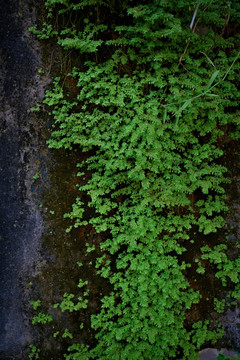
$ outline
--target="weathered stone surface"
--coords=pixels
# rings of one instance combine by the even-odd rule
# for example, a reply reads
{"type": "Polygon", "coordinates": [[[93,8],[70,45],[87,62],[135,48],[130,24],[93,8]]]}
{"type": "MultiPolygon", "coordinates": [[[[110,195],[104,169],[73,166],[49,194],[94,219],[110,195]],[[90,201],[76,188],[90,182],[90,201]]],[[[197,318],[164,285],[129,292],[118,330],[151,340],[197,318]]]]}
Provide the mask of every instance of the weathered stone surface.
{"type": "Polygon", "coordinates": [[[31,24],[34,14],[30,7],[30,1],[26,1],[21,5],[18,0],[5,1],[1,0],[0,5],[1,9],[0,16],[0,171],[0,303],[0,359],[7,359],[14,358],[21,359],[26,359],[26,349],[31,342],[32,338],[31,320],[27,313],[29,301],[25,276],[31,269],[39,256],[39,248],[40,240],[43,229],[43,223],[38,209],[31,197],[31,178],[34,172],[39,139],[36,130],[31,131],[34,121],[29,112],[30,107],[35,105],[41,94],[37,87],[38,76],[37,71],[40,61],[40,56],[30,41],[30,35],[26,36],[27,29],[31,24]]]}
{"type": "Polygon", "coordinates": [[[237,358],[237,353],[234,351],[229,350],[225,349],[221,349],[219,350],[212,348],[208,348],[203,350],[200,352],[200,360],[216,360],[218,355],[221,353],[222,354],[229,357],[236,358],[237,358]]]}

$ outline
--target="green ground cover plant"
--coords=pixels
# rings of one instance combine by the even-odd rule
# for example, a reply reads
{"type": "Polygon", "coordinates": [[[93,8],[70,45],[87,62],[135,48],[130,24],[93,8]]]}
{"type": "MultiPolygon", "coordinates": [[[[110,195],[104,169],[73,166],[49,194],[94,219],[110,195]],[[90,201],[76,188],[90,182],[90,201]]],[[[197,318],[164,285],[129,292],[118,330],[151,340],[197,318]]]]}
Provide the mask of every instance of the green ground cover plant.
{"type": "MultiPolygon", "coordinates": [[[[109,281],[112,291],[102,299],[101,310],[91,317],[91,326],[95,333],[95,342],[91,344],[74,344],[74,333],[70,336],[73,342],[65,356],[67,360],[94,359],[152,359],[195,359],[202,346],[215,342],[223,335],[223,330],[207,318],[190,319],[188,314],[204,300],[220,312],[224,311],[225,301],[213,295],[207,300],[201,285],[209,268],[221,282],[231,290],[230,300],[239,300],[239,258],[229,258],[227,240],[217,235],[225,224],[227,175],[227,168],[221,164],[225,143],[239,138],[239,35],[235,31],[240,15],[238,3],[204,0],[198,2],[189,0],[172,1],[158,0],[86,1],[46,0],[47,20],[42,29],[31,29],[42,39],[51,38],[72,55],[74,64],[67,76],[75,86],[72,92],[66,87],[66,76],[56,78],[44,101],[49,107],[55,122],[49,144],[51,148],[80,149],[90,155],[79,166],[79,196],[67,217],[73,221],[69,229],[90,224],[104,236],[99,248],[103,255],[95,260],[98,273],[109,281]],[[195,20],[192,14],[198,10],[195,20]],[[87,208],[92,208],[90,217],[87,208]]],[[[85,291],[86,299],[78,298],[77,304],[72,301],[74,294],[65,294],[62,303],[57,305],[64,311],[80,311],[87,308],[89,291],[85,291]]],[[[95,250],[87,243],[87,252],[95,250]]],[[[80,281],[81,286],[87,285],[80,281]]]]}

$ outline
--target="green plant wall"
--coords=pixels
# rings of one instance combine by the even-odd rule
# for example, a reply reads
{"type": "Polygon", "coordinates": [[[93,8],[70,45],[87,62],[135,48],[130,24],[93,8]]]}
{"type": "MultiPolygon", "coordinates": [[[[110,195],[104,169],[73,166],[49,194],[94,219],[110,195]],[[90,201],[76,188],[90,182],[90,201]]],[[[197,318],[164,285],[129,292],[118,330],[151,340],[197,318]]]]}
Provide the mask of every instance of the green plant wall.
{"type": "MultiPolygon", "coordinates": [[[[223,330],[206,318],[191,319],[191,310],[206,300],[201,287],[209,267],[221,284],[224,294],[227,283],[231,299],[239,299],[239,258],[228,258],[228,242],[217,235],[225,223],[227,176],[227,169],[221,162],[226,140],[233,141],[239,139],[239,39],[236,29],[239,25],[240,5],[236,2],[202,0],[198,2],[189,0],[173,1],[158,0],[124,1],[84,1],[48,0],[46,4],[47,16],[43,29],[31,29],[41,38],[51,38],[72,55],[73,65],[67,77],[74,85],[71,93],[66,86],[66,77],[57,77],[51,90],[47,91],[45,101],[55,122],[49,146],[54,148],[79,149],[89,154],[86,161],[79,164],[79,176],[84,184],[79,186],[79,196],[68,215],[73,227],[84,226],[90,223],[103,237],[100,247],[103,256],[95,260],[98,273],[109,281],[112,291],[102,299],[102,308],[91,319],[91,326],[95,331],[95,342],[91,344],[71,344],[65,359],[125,359],[129,360],[144,359],[195,359],[201,347],[214,342],[223,335],[223,330]],[[86,208],[92,208],[91,217],[86,212],[86,208]]],[[[208,299],[210,308],[224,309],[223,299],[213,296],[208,299]]]]}

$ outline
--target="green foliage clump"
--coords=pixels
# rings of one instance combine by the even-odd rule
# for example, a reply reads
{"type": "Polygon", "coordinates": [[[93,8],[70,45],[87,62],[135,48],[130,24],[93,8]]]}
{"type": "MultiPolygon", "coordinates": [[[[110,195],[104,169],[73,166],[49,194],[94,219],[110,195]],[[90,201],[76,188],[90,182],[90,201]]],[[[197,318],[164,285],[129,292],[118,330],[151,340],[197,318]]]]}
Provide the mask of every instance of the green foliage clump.
{"type": "Polygon", "coordinates": [[[32,304],[33,310],[37,310],[37,308],[41,306],[41,300],[39,299],[35,301],[30,301],[31,306],[32,304]]]}
{"type": "Polygon", "coordinates": [[[66,328],[64,331],[63,336],[62,334],[62,338],[68,338],[72,339],[73,337],[69,330],[66,328]]]}
{"type": "Polygon", "coordinates": [[[204,253],[202,256],[203,259],[207,259],[212,263],[214,263],[219,271],[216,272],[216,277],[222,280],[223,286],[227,286],[227,282],[230,280],[234,283],[238,284],[239,282],[240,266],[240,258],[235,258],[237,259],[233,260],[228,259],[226,253],[222,251],[227,249],[226,245],[222,244],[216,246],[212,249],[208,246],[202,247],[201,249],[204,253]]]}
{"type": "MultiPolygon", "coordinates": [[[[224,226],[226,169],[220,162],[223,151],[223,140],[233,134],[236,139],[239,129],[239,62],[238,35],[232,36],[232,25],[239,21],[239,5],[218,1],[201,0],[193,32],[189,27],[197,2],[191,0],[173,1],[145,0],[120,2],[95,0],[74,2],[59,0],[47,0],[46,5],[51,19],[55,12],[58,17],[58,43],[66,50],[72,51],[79,60],[79,66],[75,66],[68,76],[76,82],[77,91],[69,97],[61,79],[56,79],[52,90],[48,90],[44,102],[49,105],[57,127],[49,143],[49,147],[70,149],[79,148],[91,155],[80,165],[82,178],[86,169],[92,173],[90,179],[79,188],[81,194],[87,193],[90,199],[87,204],[80,195],[67,217],[74,220],[74,227],[92,224],[97,232],[109,234],[100,245],[104,257],[96,261],[97,273],[110,281],[113,291],[103,298],[100,312],[92,316],[91,325],[96,333],[97,344],[91,348],[76,343],[70,347],[65,359],[189,359],[195,359],[200,348],[207,342],[215,342],[222,334],[221,330],[210,330],[208,319],[186,325],[186,312],[202,300],[201,289],[191,287],[188,276],[195,266],[194,253],[191,262],[186,254],[191,252],[191,244],[195,243],[195,252],[204,252],[201,259],[216,265],[216,275],[224,284],[230,280],[234,285],[239,279],[239,260],[228,260],[226,245],[218,244],[213,248],[199,243],[199,238],[216,232],[224,226]],[[94,215],[89,218],[86,214],[86,207],[94,208],[94,215]],[[68,17],[76,21],[71,25],[66,21],[68,17]]],[[[65,294],[60,309],[72,311],[88,307],[81,298],[76,306],[72,294],[65,294]]],[[[198,277],[205,273],[204,267],[198,259],[198,277]]],[[[56,31],[44,26],[42,37],[48,32],[52,35],[56,31]]],[[[223,306],[215,300],[217,310],[223,306]]]]}
{"type": "Polygon", "coordinates": [[[38,324],[36,323],[47,324],[45,323],[49,322],[53,321],[53,319],[51,315],[45,314],[41,312],[40,311],[37,315],[32,318],[32,324],[38,324]]]}
{"type": "MultiPolygon", "coordinates": [[[[79,296],[77,300],[76,304],[71,300],[74,298],[74,294],[71,294],[65,293],[62,301],[60,304],[55,304],[54,307],[55,308],[61,307],[60,308],[62,312],[67,311],[71,312],[76,311],[77,311],[80,309],[85,309],[87,308],[88,300],[83,298],[84,297],[79,296]]],[[[88,291],[84,292],[84,294],[85,298],[88,294],[88,291]]],[[[79,287],[81,287],[86,284],[81,282],[79,287]]]]}
{"type": "Polygon", "coordinates": [[[38,38],[42,40],[49,39],[49,37],[51,37],[58,34],[58,32],[53,30],[53,28],[51,24],[47,24],[45,21],[42,25],[42,29],[40,30],[38,30],[36,25],[29,28],[29,29],[33,34],[38,36],[38,38]]]}
{"type": "Polygon", "coordinates": [[[28,359],[32,360],[34,359],[36,360],[40,358],[39,353],[40,353],[40,349],[38,349],[35,345],[31,344],[32,345],[29,345],[30,350],[31,350],[28,356],[28,359]]]}

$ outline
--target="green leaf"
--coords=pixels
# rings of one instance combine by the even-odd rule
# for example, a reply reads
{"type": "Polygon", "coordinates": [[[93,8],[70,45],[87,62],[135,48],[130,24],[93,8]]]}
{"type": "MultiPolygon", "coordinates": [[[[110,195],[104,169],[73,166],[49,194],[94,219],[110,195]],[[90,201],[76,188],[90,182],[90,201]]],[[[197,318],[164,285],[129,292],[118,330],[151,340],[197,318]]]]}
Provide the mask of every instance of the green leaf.
{"type": "Polygon", "coordinates": [[[220,71],[218,70],[216,70],[211,77],[206,87],[205,91],[207,92],[208,90],[211,86],[215,80],[218,75],[220,71]]]}

